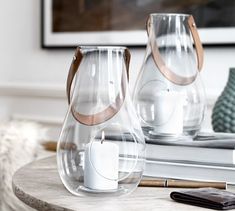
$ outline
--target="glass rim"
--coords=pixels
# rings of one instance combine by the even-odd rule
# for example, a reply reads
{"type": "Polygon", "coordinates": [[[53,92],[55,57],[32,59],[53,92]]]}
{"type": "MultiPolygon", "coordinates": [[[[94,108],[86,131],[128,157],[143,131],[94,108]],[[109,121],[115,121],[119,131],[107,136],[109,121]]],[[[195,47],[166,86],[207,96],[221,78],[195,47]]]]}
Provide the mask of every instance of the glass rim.
{"type": "Polygon", "coordinates": [[[150,16],[179,16],[184,17],[188,17],[192,14],[182,13],[151,13],[150,16]]]}
{"type": "Polygon", "coordinates": [[[117,46],[101,45],[80,45],[82,46],[77,46],[82,50],[126,50],[127,48],[128,47],[122,46],[117,46]]]}

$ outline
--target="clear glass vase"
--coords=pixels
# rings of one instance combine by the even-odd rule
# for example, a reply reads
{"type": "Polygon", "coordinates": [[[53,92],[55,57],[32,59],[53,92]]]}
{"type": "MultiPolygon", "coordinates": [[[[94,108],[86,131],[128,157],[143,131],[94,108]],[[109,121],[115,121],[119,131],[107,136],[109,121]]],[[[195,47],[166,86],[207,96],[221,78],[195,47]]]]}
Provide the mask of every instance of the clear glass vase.
{"type": "Polygon", "coordinates": [[[57,147],[57,156],[58,170],[62,181],[65,186],[71,193],[81,196],[85,195],[100,196],[117,196],[132,192],[138,185],[142,176],[145,163],[145,145],[144,136],[128,91],[128,69],[130,57],[129,51],[123,47],[78,47],[71,65],[67,81],[67,92],[69,104],[68,112],[65,119],[57,147]],[[71,96],[71,90],[73,79],[77,76],[73,88],[73,93],[71,96]]]}
{"type": "Polygon", "coordinates": [[[199,130],[204,116],[205,108],[205,97],[203,85],[199,73],[202,67],[203,61],[203,49],[199,38],[194,20],[191,15],[181,14],[150,14],[147,24],[148,41],[145,58],[140,72],[135,85],[134,94],[134,103],[143,128],[147,136],[174,138],[181,136],[195,136],[199,130]],[[196,54],[195,56],[193,45],[193,40],[196,48],[196,54]]]}

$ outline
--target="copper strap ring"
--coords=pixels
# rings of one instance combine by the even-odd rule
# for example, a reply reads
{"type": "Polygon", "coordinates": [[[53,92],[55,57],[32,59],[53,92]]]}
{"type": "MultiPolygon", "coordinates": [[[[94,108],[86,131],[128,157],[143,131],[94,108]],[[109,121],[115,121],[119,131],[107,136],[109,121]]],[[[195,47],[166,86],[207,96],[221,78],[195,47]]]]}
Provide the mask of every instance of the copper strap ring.
{"type": "MultiPolygon", "coordinates": [[[[117,96],[114,103],[110,105],[102,111],[95,114],[89,115],[82,114],[76,111],[72,105],[71,110],[72,114],[76,120],[82,124],[90,126],[100,124],[112,118],[120,109],[124,101],[126,92],[125,72],[123,70],[122,76],[121,87],[123,95],[124,96],[120,96],[120,92],[117,96]]],[[[67,79],[67,86],[66,90],[67,92],[68,104],[72,103],[71,102],[71,87],[76,73],[77,73],[78,69],[83,57],[80,47],[79,46],[76,50],[69,72],[67,79]]],[[[125,53],[124,56],[127,72],[127,77],[129,81],[129,71],[130,53],[128,49],[125,49],[125,53]]]]}

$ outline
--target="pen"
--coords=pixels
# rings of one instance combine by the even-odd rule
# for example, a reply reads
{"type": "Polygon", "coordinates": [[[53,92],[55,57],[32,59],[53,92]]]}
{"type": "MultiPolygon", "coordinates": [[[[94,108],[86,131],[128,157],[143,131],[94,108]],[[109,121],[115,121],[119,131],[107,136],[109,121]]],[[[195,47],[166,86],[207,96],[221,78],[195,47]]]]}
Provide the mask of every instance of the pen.
{"type": "Polygon", "coordinates": [[[139,185],[139,186],[144,187],[163,187],[182,188],[198,188],[209,187],[221,189],[226,189],[227,187],[227,186],[226,182],[212,182],[196,181],[182,180],[164,179],[142,179],[139,185]]]}

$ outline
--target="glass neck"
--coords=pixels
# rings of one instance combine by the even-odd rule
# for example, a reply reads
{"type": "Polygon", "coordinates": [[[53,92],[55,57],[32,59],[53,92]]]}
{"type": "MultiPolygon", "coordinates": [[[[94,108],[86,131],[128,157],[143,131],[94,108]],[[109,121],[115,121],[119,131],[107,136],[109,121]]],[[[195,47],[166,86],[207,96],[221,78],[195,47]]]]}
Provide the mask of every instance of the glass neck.
{"type": "Polygon", "coordinates": [[[186,33],[190,32],[186,29],[188,29],[188,18],[190,17],[189,15],[181,14],[151,14],[150,17],[150,27],[156,34],[157,32],[167,34],[175,32],[179,33],[182,31],[183,33],[187,32],[186,33]]]}

